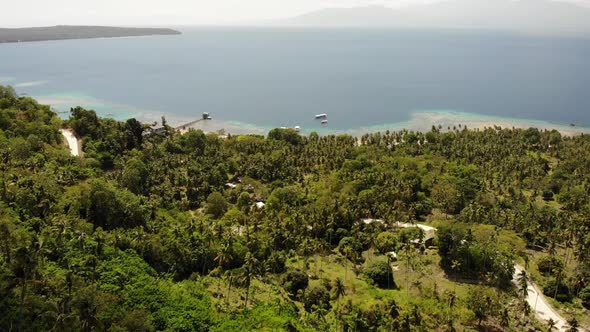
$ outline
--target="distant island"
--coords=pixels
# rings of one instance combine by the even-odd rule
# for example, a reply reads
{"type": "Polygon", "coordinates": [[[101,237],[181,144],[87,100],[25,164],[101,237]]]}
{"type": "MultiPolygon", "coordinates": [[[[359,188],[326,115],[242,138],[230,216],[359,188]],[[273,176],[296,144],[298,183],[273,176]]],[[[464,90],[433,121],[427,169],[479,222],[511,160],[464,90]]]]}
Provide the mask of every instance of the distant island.
{"type": "Polygon", "coordinates": [[[142,28],[120,27],[94,26],[70,26],[60,25],[62,26],[23,28],[0,28],[0,43],[28,42],[39,41],[77,39],[100,38],[126,37],[135,36],[164,35],[177,35],[182,33],[173,29],[163,28],[142,28]]]}
{"type": "Polygon", "coordinates": [[[449,0],[437,2],[424,2],[406,6],[395,9],[377,5],[360,7],[344,8],[329,8],[309,13],[278,22],[277,25],[317,27],[378,27],[397,28],[490,30],[511,31],[538,34],[590,34],[590,7],[574,3],[545,0],[449,0]]]}

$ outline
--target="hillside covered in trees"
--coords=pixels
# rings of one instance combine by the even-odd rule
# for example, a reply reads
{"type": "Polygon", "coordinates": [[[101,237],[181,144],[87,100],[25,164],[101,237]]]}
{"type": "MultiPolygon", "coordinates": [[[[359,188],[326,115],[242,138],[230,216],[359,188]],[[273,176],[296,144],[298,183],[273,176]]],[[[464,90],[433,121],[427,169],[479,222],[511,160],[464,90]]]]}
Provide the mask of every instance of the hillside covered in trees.
{"type": "Polygon", "coordinates": [[[555,131],[501,129],[471,130],[460,127],[446,133],[435,127],[426,133],[404,131],[368,134],[362,137],[302,135],[287,129],[274,129],[266,136],[222,136],[191,130],[182,134],[168,127],[156,134],[134,119],[123,122],[98,118],[94,111],[74,108],[68,120],[60,120],[54,112],[29,97],[18,97],[11,88],[0,86],[0,331],[521,331],[527,329],[551,330],[547,323],[538,321],[526,300],[526,288],[512,282],[516,262],[529,271],[522,278],[534,280],[575,331],[590,324],[590,141],[589,136],[564,137],[555,131]],[[82,141],[84,157],[72,157],[58,130],[70,127],[82,141]],[[399,227],[402,223],[431,225],[439,229],[432,241],[424,241],[424,231],[414,227],[399,227]]]}

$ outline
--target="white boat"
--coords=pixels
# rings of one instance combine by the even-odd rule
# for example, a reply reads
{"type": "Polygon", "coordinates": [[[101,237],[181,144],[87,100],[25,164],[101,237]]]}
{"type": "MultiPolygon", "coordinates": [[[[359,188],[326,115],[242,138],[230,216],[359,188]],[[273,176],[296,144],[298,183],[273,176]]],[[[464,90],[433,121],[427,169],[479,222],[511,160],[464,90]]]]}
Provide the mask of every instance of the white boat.
{"type": "Polygon", "coordinates": [[[323,113],[325,114],[319,114],[314,117],[317,119],[325,119],[327,118],[327,114],[323,113]]]}
{"type": "Polygon", "coordinates": [[[324,125],[328,124],[328,120],[323,120],[322,119],[321,124],[324,125]]]}
{"type": "Polygon", "coordinates": [[[300,129],[300,126],[296,126],[294,127],[295,131],[300,131],[301,127],[300,129]]]}

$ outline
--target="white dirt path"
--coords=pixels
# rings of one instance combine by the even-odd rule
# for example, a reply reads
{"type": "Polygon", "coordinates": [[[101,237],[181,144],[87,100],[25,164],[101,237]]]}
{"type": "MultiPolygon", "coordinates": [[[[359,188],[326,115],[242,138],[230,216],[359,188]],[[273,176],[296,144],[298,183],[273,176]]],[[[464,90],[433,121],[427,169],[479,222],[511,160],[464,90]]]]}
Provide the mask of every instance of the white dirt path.
{"type": "MultiPolygon", "coordinates": [[[[546,323],[550,319],[556,322],[556,327],[559,332],[566,332],[569,326],[566,319],[561,316],[549,303],[538,286],[533,283],[529,280],[528,285],[528,292],[527,301],[531,308],[535,313],[539,321],[546,323]]],[[[408,227],[419,227],[426,233],[425,237],[433,236],[437,229],[430,226],[419,224],[398,223],[397,226],[405,228],[408,227]]],[[[525,269],[521,266],[515,263],[515,270],[513,278],[513,283],[518,286],[517,281],[518,275],[525,269]]],[[[580,328],[580,331],[587,331],[581,328],[580,328]]]]}
{"type": "MultiPolygon", "coordinates": [[[[550,305],[540,289],[533,283],[529,279],[528,284],[528,292],[527,301],[531,308],[539,319],[540,321],[545,323],[551,319],[556,323],[556,327],[558,331],[566,331],[569,326],[566,319],[556,312],[554,308],[550,305]]],[[[518,281],[518,275],[525,269],[516,263],[513,279],[513,283],[518,286],[517,279],[518,281]]]]}

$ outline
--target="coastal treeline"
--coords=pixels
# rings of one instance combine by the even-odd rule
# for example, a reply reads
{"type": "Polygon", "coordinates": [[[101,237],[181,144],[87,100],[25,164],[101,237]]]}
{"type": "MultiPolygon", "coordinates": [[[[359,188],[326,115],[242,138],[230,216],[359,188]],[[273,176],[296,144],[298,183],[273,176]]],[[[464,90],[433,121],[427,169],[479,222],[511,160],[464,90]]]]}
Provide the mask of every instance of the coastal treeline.
{"type": "Polygon", "coordinates": [[[143,28],[121,27],[95,26],[76,26],[58,25],[60,26],[21,28],[0,28],[0,43],[13,43],[58,40],[98,38],[109,38],[139,36],[164,35],[177,35],[181,33],[175,30],[164,28],[143,28]]]}
{"type": "Polygon", "coordinates": [[[568,138],[555,131],[490,128],[474,131],[461,126],[447,132],[435,126],[427,133],[405,131],[367,134],[358,138],[346,135],[301,135],[291,129],[273,129],[267,136],[206,134],[196,130],[181,133],[166,125],[158,131],[133,119],[122,122],[98,117],[94,111],[74,107],[68,120],[60,120],[54,112],[29,97],[20,97],[9,87],[0,88],[0,330],[5,331],[395,331],[521,330],[528,327],[548,327],[537,320],[526,300],[526,288],[512,283],[516,262],[526,269],[520,280],[535,280],[573,326],[589,324],[590,286],[590,139],[586,134],[568,138]],[[83,157],[72,157],[58,130],[70,127],[82,143],[83,157]],[[427,224],[439,229],[431,236],[411,224],[427,224]]]}

